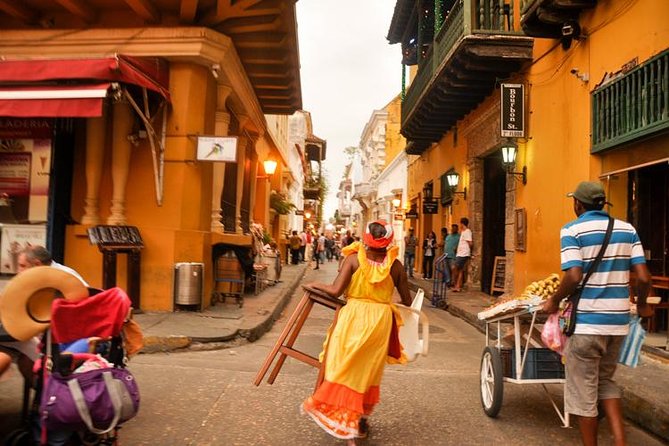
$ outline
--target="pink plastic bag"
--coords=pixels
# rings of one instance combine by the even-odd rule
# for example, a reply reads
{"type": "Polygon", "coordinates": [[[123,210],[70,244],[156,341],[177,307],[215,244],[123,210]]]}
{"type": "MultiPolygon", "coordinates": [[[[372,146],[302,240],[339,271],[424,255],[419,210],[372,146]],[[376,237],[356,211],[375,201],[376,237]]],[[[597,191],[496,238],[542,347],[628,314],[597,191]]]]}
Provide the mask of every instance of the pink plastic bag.
{"type": "Polygon", "coordinates": [[[567,341],[567,336],[562,331],[559,321],[559,311],[550,315],[544,325],[542,330],[541,337],[542,340],[545,345],[552,350],[561,354],[562,353],[567,341]]]}

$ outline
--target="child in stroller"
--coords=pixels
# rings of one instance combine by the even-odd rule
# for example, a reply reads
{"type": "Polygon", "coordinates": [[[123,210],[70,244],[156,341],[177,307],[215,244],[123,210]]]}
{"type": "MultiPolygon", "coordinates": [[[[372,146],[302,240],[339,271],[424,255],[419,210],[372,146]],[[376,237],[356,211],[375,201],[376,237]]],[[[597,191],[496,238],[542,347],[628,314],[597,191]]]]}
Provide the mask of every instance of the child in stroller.
{"type": "Polygon", "coordinates": [[[136,326],[130,319],[130,299],[120,288],[105,290],[86,289],[81,283],[76,285],[50,267],[37,267],[23,272],[10,281],[0,299],[0,315],[7,331],[18,340],[37,334],[30,331],[39,328],[21,320],[32,308],[39,318],[32,314],[26,315],[42,323],[41,330],[48,327],[41,338],[41,357],[35,364],[35,394],[26,429],[16,431],[7,438],[6,445],[115,445],[120,424],[134,416],[138,410],[139,396],[136,383],[126,367],[128,353],[136,353],[137,345],[128,343],[128,337],[123,332],[132,331],[142,337],[136,326]],[[36,277],[48,278],[46,288],[39,279],[40,289],[33,292],[22,292],[15,287],[36,277]],[[56,298],[54,289],[60,291],[62,298],[56,298]],[[61,287],[58,281],[58,277],[66,282],[61,287]]]}

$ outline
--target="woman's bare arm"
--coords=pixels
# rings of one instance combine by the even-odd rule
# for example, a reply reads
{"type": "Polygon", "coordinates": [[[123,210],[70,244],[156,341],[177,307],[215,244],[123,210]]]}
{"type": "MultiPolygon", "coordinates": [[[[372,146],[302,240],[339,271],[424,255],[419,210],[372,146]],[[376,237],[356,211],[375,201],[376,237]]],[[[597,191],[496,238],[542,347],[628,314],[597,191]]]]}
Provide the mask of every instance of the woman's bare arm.
{"type": "Polygon", "coordinates": [[[405,270],[401,262],[396,259],[391,267],[391,276],[398,291],[400,295],[401,300],[403,305],[410,306],[412,301],[408,285],[408,278],[405,270]]]}
{"type": "Polygon", "coordinates": [[[353,274],[358,269],[358,261],[356,255],[349,255],[344,260],[338,275],[332,284],[326,284],[318,282],[307,284],[311,287],[324,292],[332,297],[339,297],[349,285],[353,274]]]}

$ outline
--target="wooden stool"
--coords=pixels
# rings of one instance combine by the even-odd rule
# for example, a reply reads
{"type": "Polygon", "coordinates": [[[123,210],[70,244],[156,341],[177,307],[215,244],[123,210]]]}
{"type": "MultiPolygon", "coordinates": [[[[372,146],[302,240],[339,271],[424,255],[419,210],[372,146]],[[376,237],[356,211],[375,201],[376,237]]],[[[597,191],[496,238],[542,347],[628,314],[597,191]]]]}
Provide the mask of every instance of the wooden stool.
{"type": "Polygon", "coordinates": [[[281,354],[268,379],[268,384],[273,384],[283,365],[287,356],[291,357],[317,368],[322,367],[318,359],[292,348],[314,304],[316,303],[335,310],[335,322],[339,310],[346,302],[337,298],[333,298],[313,288],[304,287],[305,293],[287,322],[277,341],[265,360],[254,381],[254,385],[259,386],[277,354],[281,354]]]}

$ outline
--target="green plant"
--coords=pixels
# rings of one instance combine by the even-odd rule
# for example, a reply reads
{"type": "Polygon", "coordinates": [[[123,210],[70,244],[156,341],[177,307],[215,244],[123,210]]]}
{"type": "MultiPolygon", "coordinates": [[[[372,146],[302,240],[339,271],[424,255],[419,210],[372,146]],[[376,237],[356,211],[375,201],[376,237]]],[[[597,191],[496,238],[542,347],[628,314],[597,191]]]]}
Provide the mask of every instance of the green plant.
{"type": "Polygon", "coordinates": [[[273,240],[271,236],[267,230],[263,230],[263,244],[265,245],[270,244],[273,240]]]}
{"type": "Polygon", "coordinates": [[[273,191],[270,196],[270,207],[274,210],[281,215],[285,215],[289,213],[297,207],[293,203],[289,201],[285,195],[281,193],[273,191]]]}

